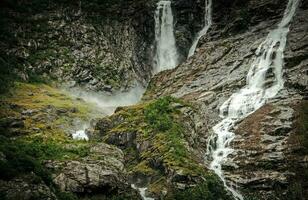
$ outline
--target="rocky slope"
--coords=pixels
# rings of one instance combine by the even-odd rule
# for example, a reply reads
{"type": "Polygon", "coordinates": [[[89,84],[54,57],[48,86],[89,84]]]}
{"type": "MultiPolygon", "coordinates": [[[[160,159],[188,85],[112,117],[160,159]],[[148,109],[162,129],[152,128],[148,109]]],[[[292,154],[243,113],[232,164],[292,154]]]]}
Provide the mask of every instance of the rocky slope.
{"type": "Polygon", "coordinates": [[[151,73],[151,60],[147,59],[151,53],[149,48],[152,40],[149,40],[138,26],[147,27],[146,21],[139,21],[139,15],[145,12],[141,10],[138,14],[133,11],[141,8],[137,4],[133,4],[128,8],[122,12],[123,3],[113,4],[109,1],[100,4],[95,1],[91,2],[55,1],[14,2],[8,1],[4,1],[1,9],[2,23],[5,25],[2,36],[1,48],[8,57],[14,57],[19,60],[20,68],[19,72],[22,79],[38,78],[33,76],[41,76],[42,79],[55,79],[62,82],[66,82],[70,86],[82,86],[91,90],[98,90],[110,92],[121,89],[124,90],[135,84],[137,80],[144,83],[148,80],[151,73]]]}
{"type": "Polygon", "coordinates": [[[194,122],[200,116],[194,115],[195,107],[182,101],[171,97],[164,97],[155,101],[142,103],[132,107],[118,109],[114,115],[105,118],[97,122],[93,137],[103,138],[103,141],[109,144],[114,145],[123,150],[125,157],[125,166],[128,171],[131,183],[141,187],[148,187],[148,195],[152,196],[158,199],[185,199],[189,197],[193,199],[205,198],[206,199],[231,199],[230,195],[225,191],[221,182],[213,173],[206,169],[203,163],[203,156],[200,152],[199,135],[195,131],[195,126],[194,122]]]}
{"type": "Polygon", "coordinates": [[[124,167],[124,155],[121,150],[94,140],[88,142],[73,140],[71,135],[85,123],[94,117],[103,115],[96,106],[85,102],[81,98],[72,97],[67,93],[43,84],[35,84],[16,83],[14,89],[0,98],[0,131],[1,135],[0,152],[1,157],[0,162],[1,175],[0,180],[0,193],[1,199],[63,199],[90,198],[94,196],[103,199],[118,198],[139,199],[138,193],[132,189],[128,183],[128,175],[124,167]]]}

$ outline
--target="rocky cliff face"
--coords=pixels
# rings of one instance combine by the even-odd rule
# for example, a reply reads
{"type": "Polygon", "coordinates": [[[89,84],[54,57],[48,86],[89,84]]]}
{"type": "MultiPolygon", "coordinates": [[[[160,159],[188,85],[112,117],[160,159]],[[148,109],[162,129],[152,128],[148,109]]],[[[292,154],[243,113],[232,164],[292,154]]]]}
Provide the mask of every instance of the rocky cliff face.
{"type": "MultiPolygon", "coordinates": [[[[253,196],[257,199],[304,199],[307,194],[307,175],[299,175],[307,169],[307,146],[303,135],[307,135],[307,130],[298,129],[299,120],[305,120],[306,111],[301,111],[306,103],[307,93],[307,57],[308,53],[307,44],[307,2],[302,2],[292,23],[285,53],[285,62],[284,71],[285,87],[276,98],[242,121],[234,131],[238,134],[232,144],[236,150],[223,168],[228,179],[238,184],[246,197],[253,196]]],[[[218,110],[222,103],[234,92],[245,85],[246,75],[253,59],[255,50],[267,34],[280,20],[287,1],[246,1],[243,5],[238,2],[216,1],[214,5],[214,12],[213,26],[208,35],[201,41],[201,45],[194,56],[173,70],[159,74],[153,78],[144,97],[144,100],[156,98],[161,96],[170,95],[188,100],[198,105],[200,115],[205,117],[195,124],[201,124],[200,133],[204,141],[212,133],[211,128],[219,121],[218,110]],[[228,3],[229,7],[224,7],[222,3],[228,3]]]]}
{"type": "Polygon", "coordinates": [[[4,1],[1,13],[4,31],[2,35],[1,48],[8,56],[18,59],[21,66],[19,72],[24,79],[38,78],[55,80],[66,83],[70,86],[80,86],[91,90],[112,92],[120,89],[124,90],[133,86],[138,81],[144,84],[148,81],[151,74],[151,46],[153,34],[147,35],[153,25],[146,22],[146,18],[150,18],[145,7],[140,9],[140,5],[120,2],[116,4],[109,2],[100,3],[96,2],[45,1],[39,2],[18,1],[14,2],[4,1]],[[144,15],[145,19],[139,18],[144,15]],[[138,13],[134,12],[138,9],[138,13]]]}
{"type": "MultiPolygon", "coordinates": [[[[49,86],[18,83],[12,91],[0,97],[0,169],[6,173],[0,177],[0,197],[8,199],[141,199],[137,191],[132,189],[130,183],[140,187],[147,187],[146,195],[160,199],[232,199],[230,193],[224,189],[221,181],[208,167],[211,160],[207,153],[208,139],[213,133],[212,127],[220,121],[219,108],[224,101],[246,84],[246,76],[250,66],[256,56],[254,52],[267,35],[280,21],[288,0],[213,0],[213,24],[206,36],[201,39],[194,56],[185,60],[194,35],[203,27],[204,1],[173,0],[172,5],[175,21],[175,34],[182,63],[174,69],[162,72],[151,78],[152,62],[154,47],[154,13],[157,1],[61,1],[50,1],[1,1],[1,23],[1,67],[11,67],[2,74],[14,71],[20,79],[35,81],[49,80],[75,87],[83,87],[89,90],[109,92],[131,88],[138,82],[148,86],[141,102],[134,106],[118,108],[112,116],[102,118],[97,109],[77,98],[73,99],[49,86]],[[90,142],[75,141],[70,138],[70,131],[75,130],[77,125],[98,115],[102,119],[96,120],[89,133],[90,142]]],[[[235,150],[223,166],[228,183],[234,183],[246,199],[305,199],[308,195],[308,171],[307,94],[308,76],[307,72],[308,58],[308,2],[302,0],[290,27],[285,53],[284,78],[285,86],[278,95],[255,112],[239,122],[234,129],[236,136],[231,145],[235,150]]]]}
{"type": "MultiPolygon", "coordinates": [[[[19,77],[25,80],[55,80],[72,87],[83,87],[89,90],[111,92],[128,89],[135,86],[138,82],[145,86],[151,77],[154,51],[154,13],[157,1],[122,1],[114,2],[82,1],[78,2],[68,1],[45,1],[41,2],[17,1],[2,1],[1,19],[3,24],[1,38],[1,54],[3,58],[3,64],[9,65],[16,70],[19,77]]],[[[181,2],[175,1],[173,6],[176,20],[176,33],[182,61],[186,56],[193,34],[202,23],[202,6],[194,1],[181,2]]]]}

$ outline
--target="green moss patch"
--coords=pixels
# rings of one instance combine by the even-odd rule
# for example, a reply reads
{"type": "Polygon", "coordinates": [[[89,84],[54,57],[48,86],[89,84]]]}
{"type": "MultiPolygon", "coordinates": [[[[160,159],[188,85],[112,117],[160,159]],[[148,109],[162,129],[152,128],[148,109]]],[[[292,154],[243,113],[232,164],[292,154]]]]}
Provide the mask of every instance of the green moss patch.
{"type": "Polygon", "coordinates": [[[94,105],[88,104],[83,101],[71,97],[64,92],[56,88],[43,84],[15,83],[13,88],[7,93],[0,97],[0,170],[1,172],[0,179],[6,181],[19,177],[30,176],[38,181],[42,181],[57,195],[58,199],[76,199],[71,194],[63,193],[53,184],[51,176],[51,171],[45,167],[45,162],[49,160],[57,161],[72,160],[80,160],[85,158],[91,156],[90,151],[91,146],[95,145],[97,141],[76,141],[69,137],[69,131],[75,130],[75,120],[81,123],[86,122],[95,116],[99,116],[94,105]]]}
{"type": "MultiPolygon", "coordinates": [[[[88,104],[81,100],[73,98],[64,92],[60,90],[44,84],[15,83],[14,87],[8,94],[1,96],[0,100],[1,104],[0,109],[0,119],[15,118],[23,122],[24,126],[18,129],[22,132],[27,132],[32,133],[36,132],[36,134],[47,136],[47,135],[64,139],[69,132],[74,130],[79,125],[87,122],[92,118],[100,116],[100,114],[94,105],[88,104]]],[[[9,136],[8,130],[2,130],[1,133],[9,136]]]]}

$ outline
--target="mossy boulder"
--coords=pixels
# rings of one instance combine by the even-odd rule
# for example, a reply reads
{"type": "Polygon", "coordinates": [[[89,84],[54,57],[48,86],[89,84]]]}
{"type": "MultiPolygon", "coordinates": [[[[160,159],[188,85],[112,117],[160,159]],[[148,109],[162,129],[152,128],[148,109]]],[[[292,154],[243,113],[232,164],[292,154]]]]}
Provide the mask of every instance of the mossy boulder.
{"type": "MultiPolygon", "coordinates": [[[[140,186],[147,186],[150,194],[158,198],[175,198],[176,194],[185,196],[183,191],[189,192],[193,192],[193,188],[202,183],[207,184],[207,180],[214,182],[221,189],[220,193],[215,194],[217,198],[221,196],[228,196],[219,179],[213,173],[206,169],[203,161],[193,148],[191,136],[192,135],[186,133],[190,131],[192,127],[187,126],[187,113],[195,112],[194,106],[179,99],[168,96],[152,101],[146,102],[133,106],[121,108],[113,115],[98,122],[96,126],[96,131],[103,141],[121,148],[125,155],[125,166],[130,174],[131,182],[140,186]],[[108,122],[108,128],[102,124],[108,122]],[[99,127],[104,127],[102,132],[99,127]]],[[[210,193],[213,188],[204,186],[202,193],[205,192],[210,193]]]]}

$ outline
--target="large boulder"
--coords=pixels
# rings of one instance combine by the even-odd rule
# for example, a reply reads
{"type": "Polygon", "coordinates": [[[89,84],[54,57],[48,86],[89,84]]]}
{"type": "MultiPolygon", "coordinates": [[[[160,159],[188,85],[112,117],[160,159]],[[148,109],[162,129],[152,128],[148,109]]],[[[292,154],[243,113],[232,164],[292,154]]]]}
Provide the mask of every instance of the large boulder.
{"type": "Polygon", "coordinates": [[[79,160],[57,161],[50,161],[46,162],[47,168],[55,172],[53,175],[53,181],[62,191],[74,193],[82,196],[86,195],[90,196],[101,195],[108,197],[126,195],[133,199],[138,199],[139,197],[138,193],[131,188],[130,184],[128,184],[126,171],[123,162],[124,161],[123,154],[121,150],[103,143],[100,143],[90,147],[89,156],[86,157],[79,160]]]}

